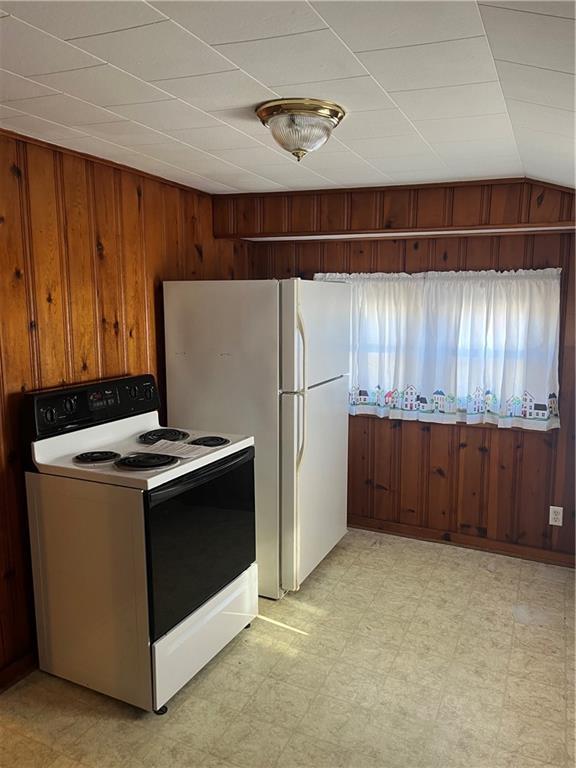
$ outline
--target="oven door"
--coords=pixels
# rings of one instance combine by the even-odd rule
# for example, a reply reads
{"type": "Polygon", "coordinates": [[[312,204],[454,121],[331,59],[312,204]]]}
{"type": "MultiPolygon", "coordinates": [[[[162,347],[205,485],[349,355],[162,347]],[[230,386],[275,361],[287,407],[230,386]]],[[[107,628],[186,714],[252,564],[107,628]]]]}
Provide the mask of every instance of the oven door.
{"type": "Polygon", "coordinates": [[[146,494],[146,529],[150,630],[152,643],[164,635],[248,568],[255,559],[254,448],[249,448],[208,465],[146,494]]]}

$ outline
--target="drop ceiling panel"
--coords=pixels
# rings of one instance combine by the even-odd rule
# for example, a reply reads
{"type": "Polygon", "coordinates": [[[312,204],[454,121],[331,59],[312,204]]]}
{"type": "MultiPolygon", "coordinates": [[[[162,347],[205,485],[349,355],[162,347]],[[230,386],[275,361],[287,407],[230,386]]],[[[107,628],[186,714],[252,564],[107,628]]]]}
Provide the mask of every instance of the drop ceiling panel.
{"type": "Polygon", "coordinates": [[[418,90],[392,92],[391,95],[400,109],[412,120],[422,120],[442,118],[451,118],[502,113],[506,111],[506,105],[503,97],[500,83],[496,80],[492,82],[418,90]]]}
{"type": "Polygon", "coordinates": [[[383,50],[376,50],[358,54],[359,58],[383,87],[389,91],[418,89],[492,81],[496,79],[496,72],[486,37],[477,37],[469,39],[383,50]]]}
{"type": "Polygon", "coordinates": [[[113,110],[124,117],[160,131],[169,131],[190,128],[199,128],[219,125],[218,121],[206,113],[176,99],[167,101],[117,106],[113,110]]]}
{"type": "Polygon", "coordinates": [[[12,131],[47,141],[62,142],[66,147],[66,140],[83,135],[81,131],[58,124],[30,115],[20,115],[0,120],[0,127],[12,131]]]}
{"type": "Polygon", "coordinates": [[[497,61],[497,68],[505,97],[571,110],[574,110],[574,97],[576,81],[574,75],[507,62],[497,61]]]}
{"type": "Polygon", "coordinates": [[[273,85],[274,90],[283,97],[300,97],[304,95],[309,98],[317,98],[335,102],[352,112],[385,109],[391,109],[395,107],[394,103],[378,83],[369,75],[309,83],[294,83],[287,85],[273,85]]]}
{"type": "Polygon", "coordinates": [[[147,81],[186,76],[233,69],[233,65],[221,56],[218,52],[172,22],[167,20],[159,23],[127,30],[78,39],[74,43],[86,51],[147,81]]]}
{"type": "Polygon", "coordinates": [[[528,12],[546,15],[556,16],[569,19],[575,19],[576,4],[571,0],[529,0],[525,1],[521,0],[508,0],[500,1],[484,0],[478,5],[507,8],[512,10],[528,12]]]}
{"type": "Polygon", "coordinates": [[[99,123],[107,123],[123,119],[107,110],[64,94],[56,94],[33,98],[29,98],[7,102],[8,105],[25,113],[57,122],[61,122],[71,126],[99,123]]]}
{"type": "Polygon", "coordinates": [[[39,82],[56,89],[84,99],[100,106],[110,106],[150,102],[170,99],[169,94],[111,65],[102,64],[88,69],[80,69],[39,76],[34,78],[39,82]]]}
{"type": "Polygon", "coordinates": [[[508,99],[507,103],[509,113],[515,127],[560,134],[574,140],[575,126],[574,113],[567,110],[563,110],[532,103],[508,99]]]}
{"type": "Polygon", "coordinates": [[[34,75],[92,66],[102,63],[99,59],[47,34],[30,26],[11,16],[5,16],[0,19],[0,64],[2,68],[21,75],[34,75]]]}
{"type": "Polygon", "coordinates": [[[502,138],[513,141],[513,133],[508,115],[505,113],[500,115],[494,115],[427,120],[414,122],[416,127],[424,138],[431,142],[440,142],[449,143],[455,141],[469,141],[479,139],[493,140],[502,138]]]}
{"type": "Polygon", "coordinates": [[[153,2],[158,9],[205,41],[213,45],[291,35],[325,28],[325,24],[306,2],[291,2],[285,1],[276,3],[256,2],[193,2],[153,2]]]}
{"type": "Polygon", "coordinates": [[[408,119],[397,109],[387,109],[362,112],[352,112],[349,116],[345,117],[338,131],[338,138],[345,142],[349,139],[362,138],[382,138],[390,136],[396,136],[414,134],[414,128],[408,119]]]}
{"type": "Polygon", "coordinates": [[[571,20],[531,13],[522,13],[515,10],[483,6],[481,12],[493,55],[496,60],[503,60],[542,68],[574,73],[574,24],[571,20]]]}
{"type": "Polygon", "coordinates": [[[573,69],[573,4],[560,2],[448,2],[444,0],[376,2],[345,0],[338,2],[224,2],[164,2],[87,0],[76,2],[5,2],[0,17],[0,127],[91,153],[215,193],[423,182],[526,174],[558,183],[571,183],[574,161],[573,133],[574,75],[562,70],[573,69]],[[258,122],[253,109],[262,101],[286,95],[335,100],[349,113],[325,147],[298,163],[277,147],[270,132],[258,122]]]}
{"type": "Polygon", "coordinates": [[[339,40],[331,30],[318,31],[241,43],[218,45],[217,49],[244,70],[265,84],[279,84],[334,79],[364,74],[364,69],[356,58],[339,40]]]}
{"type": "Polygon", "coordinates": [[[317,11],[355,52],[380,49],[395,48],[483,35],[482,23],[476,4],[471,2],[441,2],[395,0],[386,2],[366,2],[360,0],[356,2],[317,2],[313,4],[317,11]]]}
{"type": "Polygon", "coordinates": [[[104,33],[138,26],[163,20],[164,16],[146,3],[139,0],[124,0],[85,2],[74,7],[69,0],[20,1],[12,2],[2,2],[2,8],[27,22],[64,40],[84,36],[104,33]]]}
{"type": "Polygon", "coordinates": [[[0,69],[0,103],[11,100],[30,98],[57,93],[57,90],[42,85],[4,70],[0,69]]]}
{"type": "Polygon", "coordinates": [[[234,149],[249,148],[257,146],[257,142],[249,136],[234,129],[227,125],[218,125],[207,128],[193,128],[173,130],[167,131],[171,136],[192,146],[206,151],[210,151],[226,149],[234,149]]]}
{"type": "Polygon", "coordinates": [[[168,140],[168,137],[145,126],[142,126],[128,120],[123,120],[101,124],[96,124],[83,127],[84,132],[97,137],[109,140],[123,146],[130,147],[155,143],[162,143],[168,140]]]}
{"type": "Polygon", "coordinates": [[[178,78],[159,81],[157,85],[166,91],[206,111],[243,107],[247,104],[256,104],[276,97],[276,93],[238,69],[219,73],[178,78]]]}

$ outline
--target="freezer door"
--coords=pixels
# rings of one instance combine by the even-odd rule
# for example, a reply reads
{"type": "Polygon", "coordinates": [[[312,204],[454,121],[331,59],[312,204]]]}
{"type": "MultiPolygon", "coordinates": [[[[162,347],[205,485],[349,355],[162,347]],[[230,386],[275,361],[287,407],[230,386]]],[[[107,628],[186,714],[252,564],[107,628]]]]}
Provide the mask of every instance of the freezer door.
{"type": "Polygon", "coordinates": [[[350,285],[343,283],[317,282],[298,279],[281,280],[282,334],[281,386],[283,391],[292,392],[319,384],[349,372],[350,326],[350,308],[351,296],[350,285]]]}
{"type": "Polygon", "coordinates": [[[260,595],[273,598],[280,597],[279,490],[279,282],[274,280],[249,281],[184,281],[164,283],[164,299],[168,419],[168,425],[218,432],[255,435],[256,532],[260,595]]]}
{"type": "Polygon", "coordinates": [[[346,533],[348,418],[347,412],[348,376],[343,376],[300,394],[283,394],[281,398],[282,433],[282,484],[281,507],[282,535],[282,587],[286,590],[297,590],[304,580],[346,533]]]}

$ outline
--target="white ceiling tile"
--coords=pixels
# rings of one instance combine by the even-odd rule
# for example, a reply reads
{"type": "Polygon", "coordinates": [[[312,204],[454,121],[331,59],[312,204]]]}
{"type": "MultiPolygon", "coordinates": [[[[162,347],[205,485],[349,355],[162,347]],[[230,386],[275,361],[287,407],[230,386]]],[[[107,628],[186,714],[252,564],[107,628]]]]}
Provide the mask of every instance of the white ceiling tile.
{"type": "Polygon", "coordinates": [[[555,17],[515,11],[487,6],[482,6],[481,11],[491,49],[495,59],[508,61],[566,72],[574,72],[574,25],[572,21],[555,17]]]}
{"type": "Polygon", "coordinates": [[[377,169],[389,175],[393,175],[396,173],[417,173],[419,172],[432,174],[435,172],[442,172],[446,170],[446,164],[436,155],[431,150],[426,153],[422,152],[409,155],[398,155],[393,157],[378,159],[374,159],[370,161],[377,169]]]}
{"type": "Polygon", "coordinates": [[[0,127],[12,131],[44,140],[58,142],[83,135],[83,132],[61,125],[56,124],[31,115],[23,115],[0,120],[0,127]]]}
{"type": "Polygon", "coordinates": [[[152,85],[143,82],[137,78],[122,71],[111,65],[103,64],[89,69],[83,69],[38,76],[35,80],[62,91],[84,99],[100,106],[112,106],[122,104],[144,103],[169,99],[170,95],[152,85]]]}
{"type": "Polygon", "coordinates": [[[558,109],[531,103],[509,99],[507,103],[511,120],[514,127],[530,128],[534,130],[560,134],[574,139],[575,125],[575,113],[571,111],[558,109]]]}
{"type": "Polygon", "coordinates": [[[414,130],[410,123],[398,109],[387,109],[385,110],[375,110],[364,112],[351,112],[338,127],[338,138],[345,142],[350,139],[373,138],[413,134],[414,130]]]}
{"type": "Polygon", "coordinates": [[[508,113],[498,115],[491,115],[417,121],[415,125],[421,134],[427,141],[434,142],[469,141],[480,139],[490,140],[503,138],[512,141],[514,139],[508,113]]]}
{"type": "Polygon", "coordinates": [[[523,158],[529,159],[531,155],[549,158],[559,154],[568,160],[574,156],[574,144],[571,138],[567,136],[563,136],[557,133],[541,131],[523,127],[516,127],[515,132],[516,138],[519,150],[523,158]]]}
{"type": "Polygon", "coordinates": [[[254,139],[226,125],[216,125],[209,128],[197,128],[173,130],[166,131],[172,136],[177,139],[200,149],[207,151],[230,149],[249,148],[258,146],[254,139]]]}
{"type": "Polygon", "coordinates": [[[514,10],[574,19],[575,17],[576,4],[571,0],[503,0],[483,0],[479,5],[493,6],[506,8],[514,10]]]}
{"type": "Polygon", "coordinates": [[[119,146],[101,139],[96,138],[92,136],[77,136],[79,137],[67,139],[66,144],[67,148],[72,149],[97,157],[129,165],[136,153],[128,148],[119,146]]]}
{"type": "Polygon", "coordinates": [[[319,175],[312,170],[309,162],[312,155],[305,157],[302,162],[288,165],[284,164],[263,166],[260,173],[267,178],[280,184],[290,185],[294,184],[298,185],[303,183],[307,185],[311,184],[319,179],[319,175]]]}
{"type": "Polygon", "coordinates": [[[346,148],[344,152],[334,155],[325,153],[321,150],[311,153],[304,158],[301,163],[297,164],[318,172],[322,174],[328,169],[346,169],[363,168],[367,167],[366,162],[355,153],[346,148]]]}
{"type": "Polygon", "coordinates": [[[54,94],[58,91],[25,78],[0,69],[0,103],[11,100],[19,99],[32,98],[39,96],[54,94]]]}
{"type": "Polygon", "coordinates": [[[530,156],[524,163],[526,173],[531,178],[537,179],[567,186],[574,188],[575,184],[575,167],[570,158],[564,158],[560,156],[548,157],[536,157],[530,156]]]}
{"type": "Polygon", "coordinates": [[[286,153],[281,154],[282,150],[275,151],[266,147],[259,146],[254,148],[221,150],[215,151],[216,155],[224,160],[237,165],[243,168],[251,169],[257,169],[262,168],[266,165],[279,165],[284,159],[287,165],[290,161],[290,156],[286,153]]]}
{"type": "Polygon", "coordinates": [[[137,26],[163,20],[163,15],[143,2],[132,0],[115,0],[111,2],[104,0],[88,0],[72,5],[69,0],[19,1],[2,2],[2,7],[11,14],[62,39],[68,39],[80,36],[98,34],[137,26]]]}
{"type": "Polygon", "coordinates": [[[419,120],[441,118],[449,118],[502,113],[507,109],[502,93],[500,82],[496,82],[481,83],[408,91],[392,92],[391,96],[408,117],[414,120],[419,120]]]}
{"type": "Polygon", "coordinates": [[[167,141],[167,136],[127,120],[122,121],[90,125],[84,127],[85,132],[98,137],[105,139],[123,146],[132,147],[156,143],[162,143],[167,141]]]}
{"type": "Polygon", "coordinates": [[[143,154],[148,155],[164,162],[170,163],[184,169],[203,175],[211,176],[218,171],[225,172],[231,169],[231,165],[214,156],[175,141],[171,142],[166,139],[164,143],[138,147],[139,151],[143,154]]]}
{"type": "Polygon", "coordinates": [[[430,183],[442,181],[456,181],[462,178],[456,170],[443,167],[442,169],[434,171],[421,170],[419,171],[402,171],[390,173],[390,177],[394,183],[398,183],[405,184],[414,183],[418,184],[428,182],[430,183]]]}
{"type": "Polygon", "coordinates": [[[100,60],[74,47],[28,25],[10,16],[0,18],[0,45],[1,55],[0,62],[3,68],[21,75],[34,75],[93,66],[102,63],[100,60]]]}
{"type": "Polygon", "coordinates": [[[274,92],[239,70],[233,70],[219,73],[157,81],[158,86],[178,97],[202,109],[209,111],[229,109],[259,103],[276,97],[274,92]]]}
{"type": "Polygon", "coordinates": [[[270,137],[269,131],[264,127],[256,116],[254,110],[254,106],[234,109],[218,110],[211,110],[211,114],[235,128],[257,138],[270,137]]]}
{"type": "Polygon", "coordinates": [[[574,75],[517,64],[500,61],[496,63],[505,98],[512,98],[570,110],[574,110],[575,79],[574,75]]]}
{"type": "Polygon", "coordinates": [[[95,123],[107,123],[123,119],[109,111],[64,94],[56,94],[40,97],[23,99],[9,102],[9,105],[26,113],[49,120],[71,126],[87,125],[95,123]]]}
{"type": "Polygon", "coordinates": [[[218,125],[217,119],[195,108],[176,99],[166,101],[131,105],[122,105],[114,107],[114,111],[128,119],[141,123],[160,131],[171,131],[180,129],[209,127],[218,125]]]}
{"type": "Polygon", "coordinates": [[[494,139],[482,139],[459,141],[454,140],[449,142],[431,142],[431,146],[442,159],[446,161],[450,161],[470,158],[475,159],[508,157],[513,156],[517,158],[518,154],[514,138],[496,138],[494,139]]]}
{"type": "Polygon", "coordinates": [[[375,169],[368,166],[363,166],[356,169],[342,169],[336,168],[327,170],[322,174],[331,181],[343,187],[348,186],[352,187],[361,186],[383,185],[388,182],[389,177],[375,169]]]}
{"type": "Polygon", "coordinates": [[[317,11],[354,51],[361,51],[391,48],[470,37],[484,34],[478,9],[475,2],[462,2],[422,1],[390,0],[386,2],[367,2],[360,0],[339,1],[335,2],[317,2],[313,4],[317,11]]]}
{"type": "Polygon", "coordinates": [[[393,157],[397,155],[410,154],[429,151],[429,147],[424,140],[417,135],[408,135],[406,136],[400,136],[372,139],[355,139],[347,141],[347,145],[363,157],[368,159],[393,157]]]}
{"type": "Polygon", "coordinates": [[[329,29],[294,35],[247,42],[221,45],[216,48],[243,69],[264,83],[277,85],[297,82],[301,83],[332,79],[339,79],[366,73],[355,58],[329,29]]]}
{"type": "Polygon", "coordinates": [[[277,192],[282,190],[283,186],[271,180],[254,176],[255,177],[244,177],[234,184],[235,187],[238,191],[247,193],[254,192],[277,192]]]}
{"type": "Polygon", "coordinates": [[[462,159],[455,163],[448,163],[449,167],[462,179],[468,179],[481,178],[485,179],[498,177],[502,178],[524,176],[525,172],[524,167],[520,159],[514,157],[493,159],[488,156],[478,160],[470,159],[462,159]]]}
{"type": "Polygon", "coordinates": [[[167,1],[152,2],[154,6],[202,39],[211,44],[246,41],[323,29],[325,25],[306,2],[246,2],[239,0],[228,2],[221,0],[215,3],[167,1]]]}
{"type": "Polygon", "coordinates": [[[485,36],[469,39],[369,52],[358,54],[361,60],[383,87],[389,91],[422,89],[443,86],[492,81],[497,78],[491,53],[485,36]]]}
{"type": "Polygon", "coordinates": [[[287,85],[275,85],[271,86],[283,97],[299,97],[323,99],[335,102],[351,112],[394,108],[394,104],[388,96],[371,76],[362,76],[336,80],[331,80],[309,83],[299,83],[287,85]]]}
{"type": "Polygon", "coordinates": [[[4,105],[0,105],[0,118],[4,118],[20,116],[22,115],[22,112],[20,111],[4,105]]]}
{"type": "Polygon", "coordinates": [[[75,41],[76,45],[123,69],[148,81],[209,73],[231,69],[232,65],[210,47],[170,21],[164,21],[159,23],[127,30],[83,38],[75,41]]]}

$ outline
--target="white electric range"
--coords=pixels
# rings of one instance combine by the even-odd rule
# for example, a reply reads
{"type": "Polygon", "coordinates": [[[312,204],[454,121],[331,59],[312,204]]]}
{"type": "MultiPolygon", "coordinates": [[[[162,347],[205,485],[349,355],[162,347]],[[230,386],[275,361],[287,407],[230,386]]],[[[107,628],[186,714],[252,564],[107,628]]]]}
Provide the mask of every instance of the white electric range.
{"type": "Polygon", "coordinates": [[[166,702],[257,615],[257,567],[255,563],[254,438],[159,426],[159,399],[154,378],[146,374],[27,394],[24,406],[31,438],[31,470],[26,475],[40,669],[146,709],[164,713],[166,702]]]}

